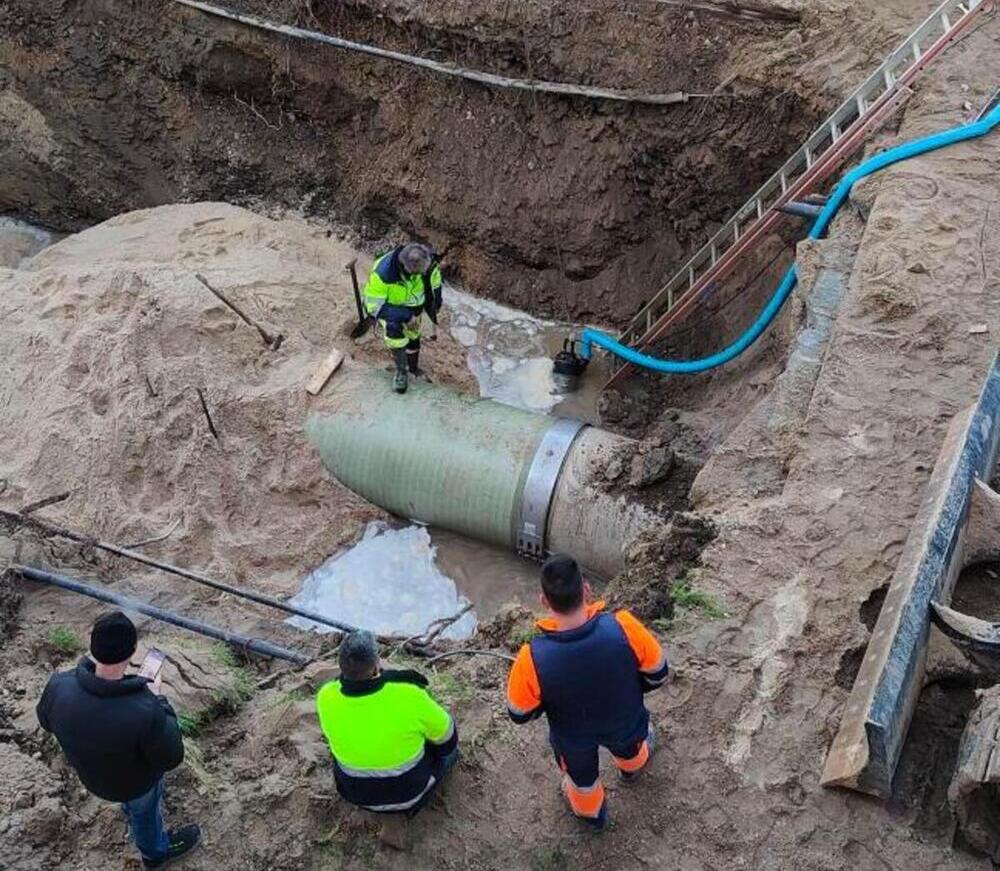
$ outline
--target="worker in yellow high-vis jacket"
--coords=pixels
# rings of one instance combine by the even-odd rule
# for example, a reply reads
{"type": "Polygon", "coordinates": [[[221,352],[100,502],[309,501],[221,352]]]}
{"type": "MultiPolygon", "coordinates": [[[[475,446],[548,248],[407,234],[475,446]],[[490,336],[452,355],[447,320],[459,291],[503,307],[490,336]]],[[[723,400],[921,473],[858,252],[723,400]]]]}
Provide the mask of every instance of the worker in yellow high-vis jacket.
{"type": "Polygon", "coordinates": [[[340,678],[322,685],[317,697],[319,722],[333,754],[335,779],[339,794],[347,801],[375,813],[400,813],[411,816],[426,804],[435,788],[458,760],[458,738],[453,718],[426,692],[427,679],[415,671],[380,670],[376,640],[370,632],[357,631],[344,638],[339,649],[340,678]]]}
{"type": "Polygon", "coordinates": [[[364,291],[365,305],[368,314],[377,320],[383,332],[384,340],[394,359],[396,370],[393,386],[397,393],[405,393],[408,385],[408,374],[420,375],[419,360],[421,341],[421,319],[424,311],[436,325],[441,301],[442,278],[435,254],[429,247],[418,243],[411,243],[396,248],[376,259],[364,291]]]}

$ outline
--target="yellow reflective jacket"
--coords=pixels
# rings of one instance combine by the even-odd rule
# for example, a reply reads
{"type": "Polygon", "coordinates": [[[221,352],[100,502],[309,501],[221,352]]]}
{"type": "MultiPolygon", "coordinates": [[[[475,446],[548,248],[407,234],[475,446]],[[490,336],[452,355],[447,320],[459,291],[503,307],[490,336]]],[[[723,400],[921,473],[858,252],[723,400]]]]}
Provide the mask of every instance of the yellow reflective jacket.
{"type": "Polygon", "coordinates": [[[440,268],[436,262],[426,275],[408,276],[399,263],[400,246],[377,259],[374,264],[364,291],[364,300],[366,309],[369,315],[376,316],[383,305],[402,306],[413,308],[421,308],[425,306],[427,293],[432,292],[439,297],[442,284],[440,268]]]}
{"type": "Polygon", "coordinates": [[[425,691],[426,679],[415,671],[385,671],[376,678],[366,681],[335,680],[326,684],[319,690],[316,702],[321,727],[333,754],[338,792],[350,802],[377,811],[404,810],[414,805],[433,784],[435,759],[454,750],[457,745],[457,735],[452,717],[425,691]]]}

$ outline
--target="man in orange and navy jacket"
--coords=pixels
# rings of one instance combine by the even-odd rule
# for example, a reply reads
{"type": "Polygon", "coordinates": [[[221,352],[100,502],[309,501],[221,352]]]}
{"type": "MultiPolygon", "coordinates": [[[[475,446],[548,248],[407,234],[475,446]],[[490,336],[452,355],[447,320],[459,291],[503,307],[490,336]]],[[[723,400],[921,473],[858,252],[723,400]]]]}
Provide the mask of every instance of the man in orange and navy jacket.
{"type": "Polygon", "coordinates": [[[604,828],[608,815],[599,770],[598,747],[608,748],[622,778],[633,779],[649,761],[655,737],[643,699],[644,693],[662,685],[668,674],[668,661],[657,639],[629,611],[605,612],[603,602],[588,603],[591,591],[574,559],[556,554],[544,563],[541,574],[542,603],[553,615],[538,622],[541,634],[522,646],[509,675],[507,693],[509,714],[515,723],[526,723],[544,713],[548,719],[551,745],[564,776],[562,787],[574,814],[596,828],[604,828]]]}

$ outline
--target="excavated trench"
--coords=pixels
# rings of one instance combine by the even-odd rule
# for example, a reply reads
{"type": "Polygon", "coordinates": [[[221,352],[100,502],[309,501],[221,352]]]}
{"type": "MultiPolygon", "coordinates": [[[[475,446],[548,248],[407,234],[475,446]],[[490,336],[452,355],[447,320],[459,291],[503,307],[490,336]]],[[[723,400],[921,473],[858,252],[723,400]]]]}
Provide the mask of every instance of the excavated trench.
{"type": "MultiPolygon", "coordinates": [[[[552,395],[546,357],[557,350],[563,328],[491,307],[490,299],[563,321],[620,324],[649,297],[688,251],[700,244],[811,129],[825,106],[806,83],[778,81],[767,68],[775,44],[795,44],[795,14],[748,20],[663,6],[638,14],[609,5],[576,10],[553,4],[511,10],[472,0],[436,9],[386,1],[232,0],[228,8],[369,44],[505,75],[651,92],[682,91],[700,96],[673,106],[649,106],[507,91],[440,77],[393,63],[265,32],[165,2],[154,9],[119,0],[38,4],[13,0],[0,11],[0,158],[7,169],[0,191],[0,210],[59,231],[74,231],[129,210],[187,200],[224,200],[260,210],[292,210],[323,225],[351,226],[357,244],[372,249],[415,234],[442,252],[446,275],[488,301],[454,295],[452,329],[485,395],[529,409],[595,420],[600,371],[595,365],[580,394],[559,402],[552,395]],[[751,65],[744,58],[765,45],[773,49],[751,65]]],[[[707,305],[702,320],[666,338],[667,352],[693,354],[735,335],[769,289],[795,229],[768,242],[757,261],[707,305]]],[[[438,531],[425,546],[439,549],[435,557],[484,615],[494,612],[500,597],[528,599],[533,570],[438,531]],[[473,580],[457,568],[475,550],[486,570],[473,580]]],[[[696,427],[677,426],[665,434],[679,446],[667,482],[630,495],[666,515],[687,508],[687,489],[706,455],[696,427]]],[[[611,424],[641,432],[649,416],[624,420],[605,404],[600,408],[611,424]]],[[[318,580],[302,592],[316,602],[318,580]]],[[[712,407],[710,393],[693,404],[712,407]]],[[[374,562],[396,558],[375,550],[374,562]]],[[[641,389],[632,406],[646,406],[641,389]]]]}
{"type": "Polygon", "coordinates": [[[6,181],[0,187],[0,210],[58,230],[75,230],[131,209],[184,200],[223,200],[259,208],[282,206],[328,221],[346,222],[372,247],[411,234],[428,239],[443,253],[447,273],[472,291],[552,318],[621,324],[657,289],[671,269],[725,219],[809,131],[831,101],[778,65],[801,40],[793,14],[755,21],[649,3],[640,12],[602,3],[581,8],[560,4],[490,4],[474,0],[435,7],[380,1],[233,0],[230,7],[352,39],[491,72],[650,92],[680,91],[710,95],[672,106],[644,106],[506,91],[444,78],[398,64],[262,32],[166,2],[151,7],[121,0],[8,1],[0,11],[0,146],[6,181]]]}
{"type": "MultiPolygon", "coordinates": [[[[448,353],[470,359],[463,386],[536,412],[595,416],[594,379],[570,402],[552,403],[543,361],[558,346],[559,324],[622,323],[813,127],[829,103],[813,85],[781,72],[777,57],[801,44],[794,20],[739,20],[664,6],[640,11],[610,5],[494,4],[473,0],[435,6],[390,0],[230,0],[233,7],[361,41],[500,73],[649,91],[683,90],[715,96],[671,107],[639,107],[496,91],[219,22],[165,0],[154,8],[127,0],[7,0],[0,12],[0,213],[68,233],[132,209],[172,202],[226,200],[269,214],[299,213],[320,228],[348,226],[351,245],[372,251],[413,234],[442,250],[449,280],[478,296],[451,300],[448,353]],[[544,319],[496,313],[497,301],[544,319]]],[[[166,437],[144,472],[107,478],[112,493],[131,493],[138,481],[171,479],[170,461],[184,452],[204,483],[198,491],[151,490],[139,499],[83,506],[80,523],[138,540],[167,526],[164,504],[194,511],[165,549],[170,558],[316,604],[322,591],[301,585],[334,555],[357,556],[352,534],[387,517],[328,479],[297,430],[305,408],[300,375],[349,327],[343,311],[320,329],[327,288],[315,275],[337,261],[249,225],[244,234],[302,264],[301,306],[285,349],[260,366],[216,370],[208,355],[180,368],[150,331],[124,357],[184,378],[216,375],[205,387],[224,440],[208,441],[167,379],[112,393],[110,420],[134,403],[166,437]]],[[[600,403],[604,426],[642,439],[634,457],[612,459],[596,473],[604,492],[679,521],[671,535],[639,539],[624,573],[609,587],[645,620],[669,619],[674,588],[717,530],[688,509],[691,482],[710,455],[775,381],[803,311],[795,299],[765,339],[726,371],[683,382],[642,379],[600,403]]],[[[914,820],[915,840],[950,844],[953,832],[944,794],[975,685],[946,676],[924,688],[901,771],[897,812],[914,820]]],[[[487,618],[512,600],[530,604],[535,595],[535,565],[451,532],[418,529],[399,517],[403,561],[436,546],[435,567],[487,618]]],[[[796,230],[792,224],[692,319],[666,338],[659,352],[684,358],[713,351],[743,329],[787,264],[796,230]]],[[[192,243],[172,264],[180,272],[213,258],[242,300],[292,322],[280,279],[224,264],[225,249],[192,220],[192,243]]],[[[286,828],[302,843],[331,828],[330,815],[262,802],[274,822],[258,828],[280,846],[286,828]]],[[[95,387],[103,370],[67,369],[75,392],[99,397],[75,410],[101,445],[130,441],[135,428],[101,439],[108,402],[95,387]]],[[[224,333],[218,311],[190,311],[157,284],[170,323],[209,346],[224,333]]],[[[0,223],[0,259],[16,262],[46,241],[33,228],[0,223]]],[[[681,799],[732,783],[729,769],[669,787],[681,799]]],[[[222,772],[231,746],[250,745],[242,722],[212,736],[222,772]]],[[[276,729],[289,756],[297,767],[301,733],[280,708],[276,729]]],[[[834,679],[844,690],[852,686],[864,647],[844,653],[834,679]]],[[[17,605],[0,584],[0,636],[15,632],[17,605]]],[[[123,290],[117,276],[108,279],[107,298],[141,292],[155,303],[147,275],[123,290]]],[[[346,567],[378,583],[387,551],[346,567]]],[[[224,606],[188,595],[179,605],[219,616],[224,606]]],[[[491,691],[500,685],[485,664],[472,673],[477,686],[491,691]]],[[[858,617],[871,630],[881,599],[876,591],[858,617]]],[[[353,350],[368,365],[384,363],[372,341],[353,350]]],[[[160,578],[128,579],[149,596],[158,595],[160,578]]],[[[389,610],[406,602],[388,583],[381,600],[389,610]]],[[[715,740],[713,717],[697,716],[697,731],[715,740]]],[[[321,646],[317,639],[287,631],[286,643],[321,646]]],[[[984,578],[968,592],[996,605],[984,578]]],[[[278,634],[286,629],[261,617],[254,630],[278,634]]],[[[692,816],[708,818],[720,808],[691,803],[692,816]]],[[[73,335],[74,367],[89,336],[73,335]]],[[[76,330],[68,313],[56,311],[51,322],[76,330]]],[[[338,298],[344,278],[330,272],[329,290],[338,298]]],[[[236,250],[245,231],[233,229],[225,244],[236,250]]],[[[104,567],[106,583],[121,581],[119,567],[104,567]]],[[[187,781],[180,794],[187,800],[203,791],[187,781]]],[[[719,824],[728,858],[732,826],[719,824]]],[[[425,627],[427,615],[414,613],[410,629],[425,627]]],[[[251,354],[234,341],[241,367],[251,354]]]]}

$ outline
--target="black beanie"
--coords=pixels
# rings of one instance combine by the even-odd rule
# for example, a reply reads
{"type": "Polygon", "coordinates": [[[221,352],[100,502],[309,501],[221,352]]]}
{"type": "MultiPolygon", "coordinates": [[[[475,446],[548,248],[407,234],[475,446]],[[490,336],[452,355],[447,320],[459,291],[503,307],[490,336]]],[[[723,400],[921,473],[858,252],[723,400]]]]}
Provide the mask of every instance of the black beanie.
{"type": "Polygon", "coordinates": [[[96,621],[91,632],[90,645],[91,655],[99,664],[116,664],[128,660],[137,648],[137,631],[131,620],[122,611],[114,611],[104,615],[96,621]]]}

